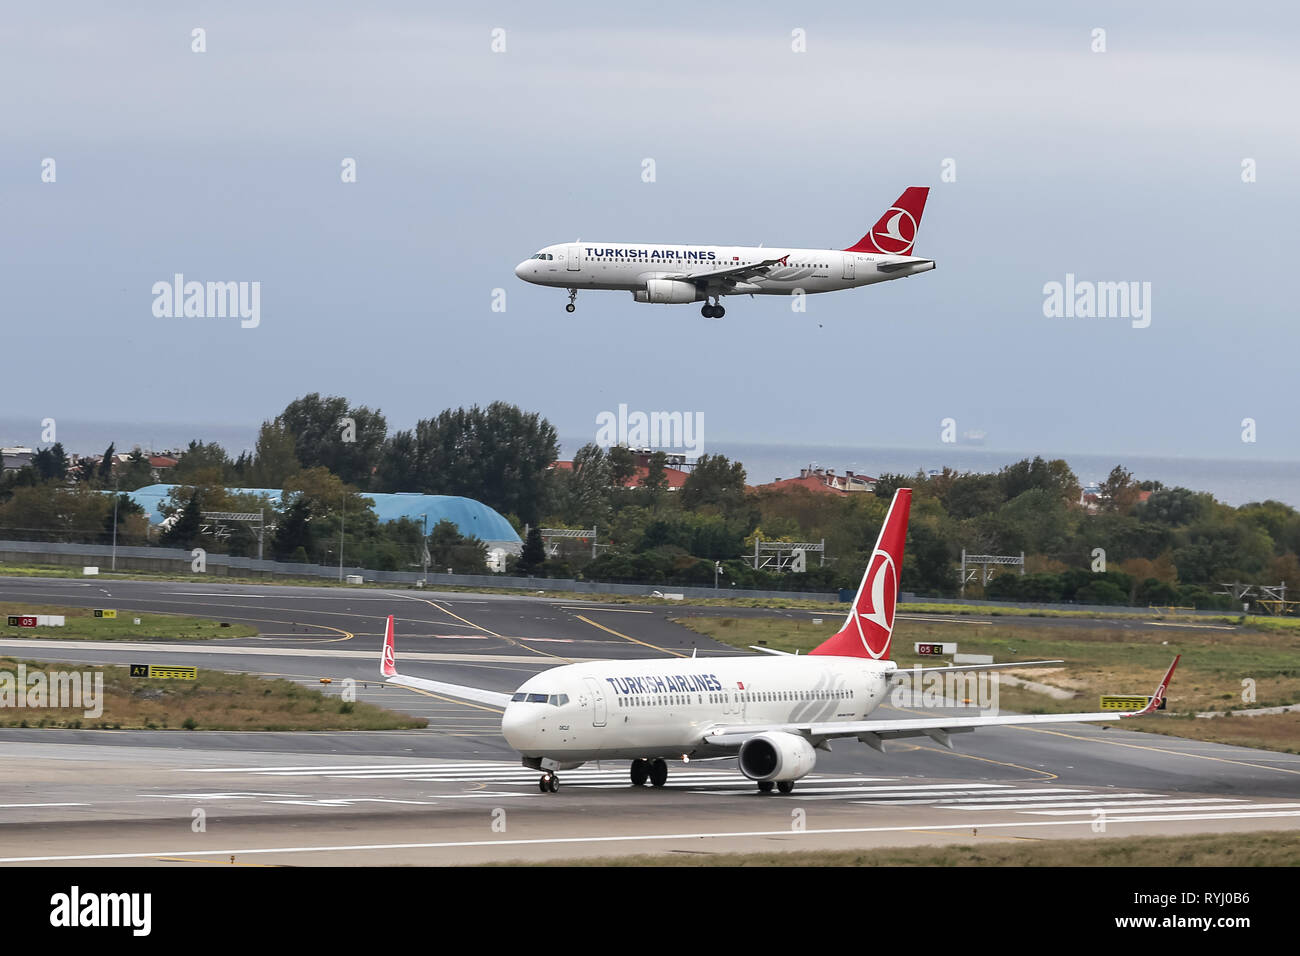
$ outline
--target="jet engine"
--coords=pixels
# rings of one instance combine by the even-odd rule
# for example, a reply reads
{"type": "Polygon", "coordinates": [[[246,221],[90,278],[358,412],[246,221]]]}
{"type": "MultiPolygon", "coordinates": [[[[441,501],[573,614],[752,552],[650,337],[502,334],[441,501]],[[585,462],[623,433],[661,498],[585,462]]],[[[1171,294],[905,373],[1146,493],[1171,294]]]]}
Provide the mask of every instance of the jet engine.
{"type": "Polygon", "coordinates": [[[742,744],[738,757],[739,768],[746,777],[758,782],[797,780],[813,770],[816,762],[815,750],[806,739],[798,735],[782,732],[766,732],[750,738],[742,744]]]}
{"type": "Polygon", "coordinates": [[[705,296],[701,293],[694,283],[668,279],[649,279],[645,290],[634,291],[634,301],[664,304],[679,304],[703,300],[705,296]]]}

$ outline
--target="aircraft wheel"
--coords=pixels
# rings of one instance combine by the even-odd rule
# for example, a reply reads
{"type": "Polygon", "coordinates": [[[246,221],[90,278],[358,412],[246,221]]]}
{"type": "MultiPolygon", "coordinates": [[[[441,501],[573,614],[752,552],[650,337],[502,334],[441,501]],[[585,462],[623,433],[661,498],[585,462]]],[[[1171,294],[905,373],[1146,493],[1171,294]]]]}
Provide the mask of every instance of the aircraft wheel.
{"type": "Polygon", "coordinates": [[[576,306],[571,303],[566,305],[566,312],[571,313],[576,312],[576,306]]]}
{"type": "Polygon", "coordinates": [[[776,785],[779,793],[785,795],[791,793],[794,788],[794,781],[778,781],[776,785]]]}
{"type": "Polygon", "coordinates": [[[706,304],[701,307],[701,315],[706,318],[713,318],[713,306],[706,304]]]}
{"type": "Polygon", "coordinates": [[[650,781],[653,786],[657,788],[661,788],[666,784],[668,773],[667,763],[663,759],[656,758],[650,762],[649,771],[650,781]]]}
{"type": "Polygon", "coordinates": [[[545,774],[540,777],[538,786],[540,791],[544,793],[548,791],[548,775],[545,774]]]}
{"type": "Polygon", "coordinates": [[[643,786],[647,781],[650,775],[650,769],[649,762],[639,758],[632,761],[630,771],[632,785],[637,786],[643,786]]]}
{"type": "Polygon", "coordinates": [[[758,791],[763,794],[769,794],[772,792],[774,785],[772,781],[762,781],[757,783],[758,791]]]}
{"type": "Polygon", "coordinates": [[[719,304],[713,308],[713,317],[719,319],[724,317],[726,312],[725,307],[719,304]]]}
{"type": "Polygon", "coordinates": [[[557,775],[551,774],[548,784],[548,788],[549,792],[554,793],[558,792],[559,786],[559,781],[557,775]]]}

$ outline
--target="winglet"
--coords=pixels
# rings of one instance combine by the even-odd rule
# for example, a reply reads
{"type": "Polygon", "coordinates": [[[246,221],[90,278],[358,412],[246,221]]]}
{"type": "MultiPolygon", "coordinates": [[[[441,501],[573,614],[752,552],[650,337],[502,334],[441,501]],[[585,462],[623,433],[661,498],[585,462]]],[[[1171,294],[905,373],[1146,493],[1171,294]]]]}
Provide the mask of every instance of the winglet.
{"type": "Polygon", "coordinates": [[[1147,714],[1161,707],[1170,681],[1181,657],[1181,653],[1174,658],[1172,663],[1148,704],[1143,710],[1136,712],[1134,716],[1147,714]]]}
{"type": "Polygon", "coordinates": [[[395,664],[395,639],[394,616],[388,615],[380,666],[380,672],[383,677],[389,678],[397,675],[395,664]]]}

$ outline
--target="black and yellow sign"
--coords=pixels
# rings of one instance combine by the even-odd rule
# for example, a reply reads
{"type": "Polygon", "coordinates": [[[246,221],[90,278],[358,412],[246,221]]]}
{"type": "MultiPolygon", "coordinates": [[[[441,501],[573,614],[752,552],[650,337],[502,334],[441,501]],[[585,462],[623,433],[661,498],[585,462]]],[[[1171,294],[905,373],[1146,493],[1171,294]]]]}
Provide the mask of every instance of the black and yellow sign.
{"type": "Polygon", "coordinates": [[[191,666],[174,666],[162,665],[130,664],[130,677],[161,679],[197,680],[197,667],[191,666]]]}
{"type": "Polygon", "coordinates": [[[1100,697],[1100,710],[1105,711],[1109,710],[1122,711],[1139,711],[1147,707],[1151,700],[1150,696],[1128,696],[1106,695],[1100,697]]]}
{"type": "Polygon", "coordinates": [[[114,619],[117,615],[117,611],[114,609],[93,609],[93,616],[96,618],[103,618],[114,619]]]}

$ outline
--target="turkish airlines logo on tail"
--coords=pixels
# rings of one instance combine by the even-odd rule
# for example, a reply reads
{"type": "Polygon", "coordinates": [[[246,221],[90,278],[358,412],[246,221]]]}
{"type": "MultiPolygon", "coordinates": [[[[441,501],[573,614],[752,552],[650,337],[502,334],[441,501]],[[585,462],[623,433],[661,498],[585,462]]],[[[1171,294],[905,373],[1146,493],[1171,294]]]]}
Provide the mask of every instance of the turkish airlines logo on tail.
{"type": "Polygon", "coordinates": [[[394,629],[392,616],[387,623],[382,654],[381,673],[385,676],[391,676],[396,675],[394,645],[394,629]]]}
{"type": "Polygon", "coordinates": [[[898,589],[898,573],[892,558],[888,553],[878,550],[873,553],[864,585],[856,609],[857,626],[864,648],[873,659],[880,659],[887,657],[892,635],[898,589]]]}
{"type": "Polygon", "coordinates": [[[910,212],[895,205],[889,209],[873,227],[869,235],[877,250],[884,254],[897,255],[907,255],[914,245],[918,229],[916,220],[910,212]]]}

